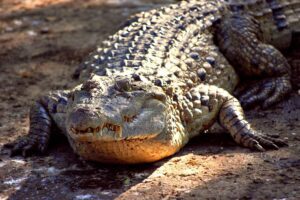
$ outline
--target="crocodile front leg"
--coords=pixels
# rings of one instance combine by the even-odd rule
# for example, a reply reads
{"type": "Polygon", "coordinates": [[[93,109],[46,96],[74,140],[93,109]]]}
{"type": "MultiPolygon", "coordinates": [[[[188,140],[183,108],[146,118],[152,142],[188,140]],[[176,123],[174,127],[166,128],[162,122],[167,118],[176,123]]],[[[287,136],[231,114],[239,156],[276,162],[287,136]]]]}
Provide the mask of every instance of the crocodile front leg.
{"type": "Polygon", "coordinates": [[[221,108],[219,115],[219,121],[222,126],[228,130],[235,141],[236,142],[241,145],[252,149],[261,151],[265,151],[265,149],[279,149],[279,147],[288,145],[280,139],[273,138],[258,132],[252,128],[250,124],[246,121],[243,110],[238,100],[232,96],[226,95],[226,99],[221,108]]]}
{"type": "Polygon", "coordinates": [[[240,74],[244,76],[263,78],[265,79],[254,85],[240,96],[239,99],[243,107],[248,107],[262,102],[262,107],[266,108],[276,103],[289,94],[292,88],[290,79],[291,71],[289,64],[283,55],[274,47],[268,44],[263,41],[262,34],[259,25],[252,16],[239,14],[226,17],[217,28],[216,36],[218,45],[225,56],[240,74]]]}
{"type": "Polygon", "coordinates": [[[218,120],[221,126],[227,131],[228,131],[235,141],[242,146],[256,150],[263,151],[266,149],[277,149],[282,146],[287,145],[282,140],[270,137],[257,131],[252,128],[245,118],[243,110],[238,100],[227,91],[221,88],[214,86],[201,84],[201,85],[191,89],[183,98],[182,108],[184,112],[182,112],[182,120],[186,126],[191,138],[196,135],[211,127],[213,122],[218,120]]]}
{"type": "Polygon", "coordinates": [[[28,134],[20,138],[16,141],[12,143],[4,145],[9,148],[11,148],[11,156],[22,154],[24,157],[33,152],[45,153],[49,142],[52,126],[55,124],[62,129],[64,118],[65,109],[67,104],[67,91],[55,91],[57,92],[52,92],[48,95],[42,97],[33,104],[30,109],[30,126],[28,134]]]}

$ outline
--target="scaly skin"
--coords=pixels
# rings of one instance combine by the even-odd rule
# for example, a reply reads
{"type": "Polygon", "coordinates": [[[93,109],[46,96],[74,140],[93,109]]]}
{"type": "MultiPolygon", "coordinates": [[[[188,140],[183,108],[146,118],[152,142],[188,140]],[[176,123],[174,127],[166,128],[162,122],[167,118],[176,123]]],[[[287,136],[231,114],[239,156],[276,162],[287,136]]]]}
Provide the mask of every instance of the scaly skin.
{"type": "Polygon", "coordinates": [[[173,154],[179,150],[193,137],[210,128],[215,122],[219,122],[238,144],[256,150],[277,149],[285,144],[282,140],[269,137],[255,131],[245,119],[240,102],[246,107],[260,103],[265,108],[279,101],[291,91],[290,74],[290,67],[284,57],[275,47],[282,48],[288,47],[293,33],[299,30],[299,17],[300,1],[259,0],[255,1],[224,1],[203,1],[199,0],[172,5],[159,9],[137,14],[128,21],[121,30],[102,43],[101,47],[91,54],[75,73],[83,83],[73,89],[66,91],[56,91],[39,99],[32,109],[29,135],[12,145],[12,154],[22,153],[24,155],[31,151],[45,152],[51,132],[50,129],[55,123],[67,137],[74,151],[85,159],[102,162],[119,163],[134,163],[153,162],[173,154]],[[256,85],[241,94],[240,101],[231,95],[239,81],[239,76],[257,77],[263,79],[256,85]]]}

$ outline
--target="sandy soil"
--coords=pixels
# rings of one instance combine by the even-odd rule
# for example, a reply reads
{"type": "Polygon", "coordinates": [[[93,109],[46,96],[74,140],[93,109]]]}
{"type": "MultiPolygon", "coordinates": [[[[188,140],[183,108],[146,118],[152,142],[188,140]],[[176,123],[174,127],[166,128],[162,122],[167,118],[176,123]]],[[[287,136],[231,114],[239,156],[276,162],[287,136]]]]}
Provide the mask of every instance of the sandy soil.
{"type": "MultiPolygon", "coordinates": [[[[300,126],[299,122],[300,114],[300,100],[299,91],[294,90],[289,99],[270,109],[264,111],[257,109],[247,112],[248,119],[258,130],[282,137],[289,143],[289,147],[263,153],[254,152],[237,146],[226,134],[204,135],[194,139],[181,151],[170,158],[153,164],[130,166],[105,165],[81,161],[72,151],[63,137],[57,137],[51,147],[48,154],[44,156],[36,156],[24,159],[20,157],[9,158],[7,150],[0,153],[0,199],[74,199],[78,200],[87,199],[110,199],[114,198],[125,199],[300,199],[300,126]]],[[[131,0],[89,0],[85,1],[73,0],[1,0],[0,5],[0,78],[1,82],[0,93],[0,145],[14,140],[28,131],[28,108],[32,101],[38,96],[50,90],[68,88],[76,84],[70,77],[76,66],[96,45],[108,35],[114,32],[126,18],[130,14],[155,7],[171,1],[131,0]]],[[[293,58],[300,57],[300,53],[294,52],[293,58]]]]}

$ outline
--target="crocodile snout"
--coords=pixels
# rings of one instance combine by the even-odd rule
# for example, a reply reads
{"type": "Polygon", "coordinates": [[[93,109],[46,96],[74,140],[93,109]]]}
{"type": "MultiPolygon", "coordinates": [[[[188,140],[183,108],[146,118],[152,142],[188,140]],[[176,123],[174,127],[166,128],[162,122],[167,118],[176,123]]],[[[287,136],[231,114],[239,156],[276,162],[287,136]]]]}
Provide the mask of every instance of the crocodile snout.
{"type": "Polygon", "coordinates": [[[71,113],[70,114],[68,120],[71,131],[77,134],[82,134],[90,132],[93,132],[92,127],[98,128],[97,127],[99,124],[100,119],[96,112],[94,112],[91,110],[87,108],[78,108],[71,113]]]}

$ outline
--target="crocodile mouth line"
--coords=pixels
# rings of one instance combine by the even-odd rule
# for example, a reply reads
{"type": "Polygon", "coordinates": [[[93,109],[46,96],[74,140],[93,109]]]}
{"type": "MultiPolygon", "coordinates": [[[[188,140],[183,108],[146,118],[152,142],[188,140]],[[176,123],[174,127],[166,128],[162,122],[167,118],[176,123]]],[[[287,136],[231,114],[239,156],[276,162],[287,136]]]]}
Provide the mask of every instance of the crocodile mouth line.
{"type": "Polygon", "coordinates": [[[73,134],[77,135],[81,135],[89,133],[101,133],[107,131],[112,131],[116,134],[120,136],[122,132],[122,130],[121,126],[112,124],[110,123],[106,123],[102,126],[99,126],[95,128],[94,127],[90,127],[82,130],[71,127],[70,130],[73,134]]]}

